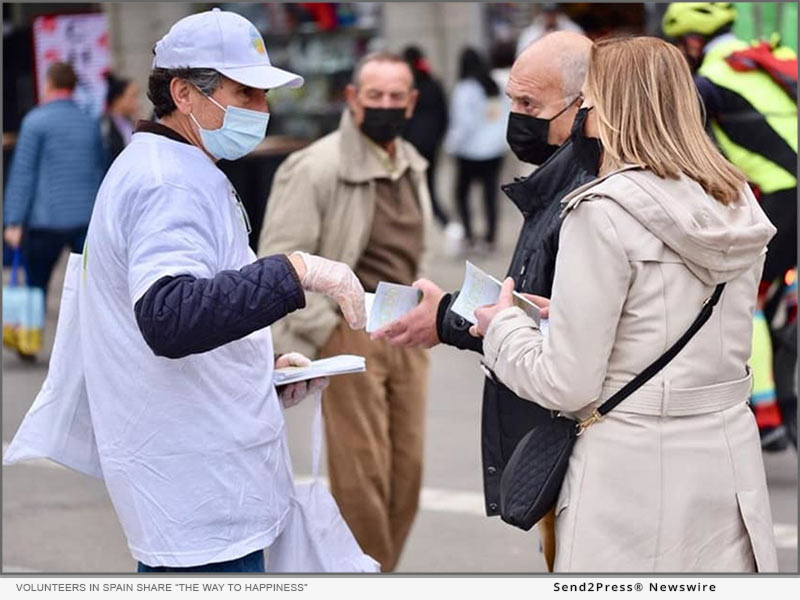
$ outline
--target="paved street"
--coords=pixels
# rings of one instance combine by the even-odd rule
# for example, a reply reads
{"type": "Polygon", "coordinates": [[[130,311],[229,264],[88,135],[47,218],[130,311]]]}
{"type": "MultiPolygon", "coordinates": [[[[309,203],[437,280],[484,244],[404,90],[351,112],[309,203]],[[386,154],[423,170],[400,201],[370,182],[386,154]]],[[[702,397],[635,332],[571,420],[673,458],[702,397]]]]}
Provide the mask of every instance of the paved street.
{"type": "MultiPolygon", "coordinates": [[[[421,509],[398,569],[405,572],[537,572],[545,570],[535,531],[526,533],[484,516],[480,467],[480,402],[482,379],[477,357],[446,348],[432,350],[424,487],[421,509]]],[[[3,571],[86,572],[131,572],[136,570],[102,483],[46,462],[39,461],[3,468],[3,530],[2,553],[3,571]]],[[[797,455],[792,451],[765,456],[781,570],[797,572],[797,455]]],[[[22,364],[13,353],[3,350],[3,445],[9,442],[38,390],[46,373],[46,356],[36,365],[22,364]]],[[[308,402],[286,413],[297,474],[308,474],[310,467],[309,430],[312,402],[308,402]]],[[[479,266],[502,278],[520,224],[509,202],[502,202],[501,246],[494,257],[473,259],[479,266]]],[[[463,261],[438,256],[431,272],[444,288],[456,289],[463,273],[463,261]]],[[[48,348],[52,343],[58,299],[56,293],[50,298],[48,348]]],[[[60,290],[60,281],[52,289],[60,290]]]]}

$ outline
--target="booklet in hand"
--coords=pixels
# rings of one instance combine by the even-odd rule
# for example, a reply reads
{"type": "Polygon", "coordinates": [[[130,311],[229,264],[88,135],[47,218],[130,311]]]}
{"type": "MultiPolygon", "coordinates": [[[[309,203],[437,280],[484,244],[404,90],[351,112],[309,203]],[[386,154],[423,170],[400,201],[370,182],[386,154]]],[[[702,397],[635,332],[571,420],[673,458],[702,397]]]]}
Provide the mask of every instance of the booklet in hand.
{"type": "Polygon", "coordinates": [[[422,299],[422,292],[414,287],[384,282],[379,282],[375,294],[365,293],[365,301],[368,318],[366,328],[368,334],[376,331],[402,317],[415,308],[422,299]]]}
{"type": "MultiPolygon", "coordinates": [[[[495,304],[499,298],[502,285],[498,280],[484,272],[467,260],[464,280],[458,296],[452,308],[454,312],[471,323],[477,322],[473,311],[482,306],[495,304]]],[[[514,305],[520,308],[538,324],[540,323],[540,312],[538,307],[516,291],[514,294],[514,305]]]]}
{"type": "Polygon", "coordinates": [[[340,355],[314,361],[308,366],[304,367],[290,366],[274,370],[274,386],[280,386],[317,378],[346,374],[363,372],[366,370],[365,357],[352,355],[340,355]]]}

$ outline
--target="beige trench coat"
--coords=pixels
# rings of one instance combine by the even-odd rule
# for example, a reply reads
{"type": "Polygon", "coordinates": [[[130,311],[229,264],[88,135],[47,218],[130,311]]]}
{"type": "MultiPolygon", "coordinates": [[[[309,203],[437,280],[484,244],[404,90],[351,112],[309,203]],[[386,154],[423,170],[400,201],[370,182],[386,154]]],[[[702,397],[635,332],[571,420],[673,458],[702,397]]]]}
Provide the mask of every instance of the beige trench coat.
{"type": "Polygon", "coordinates": [[[700,186],[690,179],[662,180],[649,171],[630,167],[584,186],[564,200],[567,213],[561,234],[552,298],[549,337],[545,340],[536,326],[519,308],[504,309],[491,323],[484,342],[485,364],[514,392],[545,407],[583,419],[672,345],[687,329],[718,282],[728,283],[711,319],[664,370],[577,439],[556,508],[556,571],[589,572],[706,572],[775,571],[778,565],[757,427],[747,403],[751,384],[747,364],[751,349],[752,318],[766,245],[775,231],[748,190],[743,191],[739,203],[729,209],[705,194],[700,186]]]}
{"type": "MultiPolygon", "coordinates": [[[[366,247],[371,233],[375,204],[375,179],[386,176],[387,172],[366,137],[355,127],[349,112],[345,110],[338,130],[288,157],[281,165],[276,173],[269,198],[258,250],[259,256],[302,251],[343,262],[354,268],[366,247]]],[[[271,326],[276,353],[296,351],[314,359],[341,318],[336,303],[329,298],[315,294],[306,294],[306,308],[289,315],[271,326]]],[[[427,163],[407,141],[397,138],[396,151],[403,154],[408,163],[423,215],[425,248],[429,247],[432,212],[425,174],[427,163]]],[[[422,272],[426,258],[424,250],[420,268],[422,272]]]]}

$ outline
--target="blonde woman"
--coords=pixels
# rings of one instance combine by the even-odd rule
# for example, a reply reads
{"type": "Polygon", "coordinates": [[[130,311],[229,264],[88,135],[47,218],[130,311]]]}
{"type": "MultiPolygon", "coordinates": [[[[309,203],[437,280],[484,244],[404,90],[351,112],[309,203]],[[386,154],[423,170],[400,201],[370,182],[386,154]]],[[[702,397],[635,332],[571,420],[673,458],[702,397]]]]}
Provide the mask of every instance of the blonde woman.
{"type": "Polygon", "coordinates": [[[601,177],[567,197],[549,316],[549,338],[518,308],[511,307],[512,280],[506,280],[499,304],[479,310],[475,334],[484,336],[484,361],[498,379],[523,398],[581,420],[655,360],[686,331],[718,283],[727,284],[712,317],[663,371],[578,437],[556,506],[556,571],[737,572],[777,570],[777,562],[767,490],[756,426],[747,403],[750,387],[749,360],[754,306],[767,243],[775,231],[751,194],[742,175],[720,155],[703,130],[701,109],[688,67],[678,50],[657,38],[612,39],[595,44],[584,89],[587,135],[599,138],[604,149],[601,177]]]}

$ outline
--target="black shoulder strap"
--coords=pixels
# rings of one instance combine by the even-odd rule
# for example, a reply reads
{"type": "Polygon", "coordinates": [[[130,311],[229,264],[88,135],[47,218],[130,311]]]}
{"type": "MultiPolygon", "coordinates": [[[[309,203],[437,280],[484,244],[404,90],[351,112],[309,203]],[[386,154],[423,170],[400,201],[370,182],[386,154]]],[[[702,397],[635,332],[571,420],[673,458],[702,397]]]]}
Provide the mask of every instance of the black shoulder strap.
{"type": "Polygon", "coordinates": [[[597,412],[602,416],[604,416],[653,377],[673,359],[702,327],[712,315],[714,307],[718,302],[725,286],[725,282],[717,285],[712,295],[704,303],[699,315],[684,334],[661,356],[598,408],[597,412]]]}

